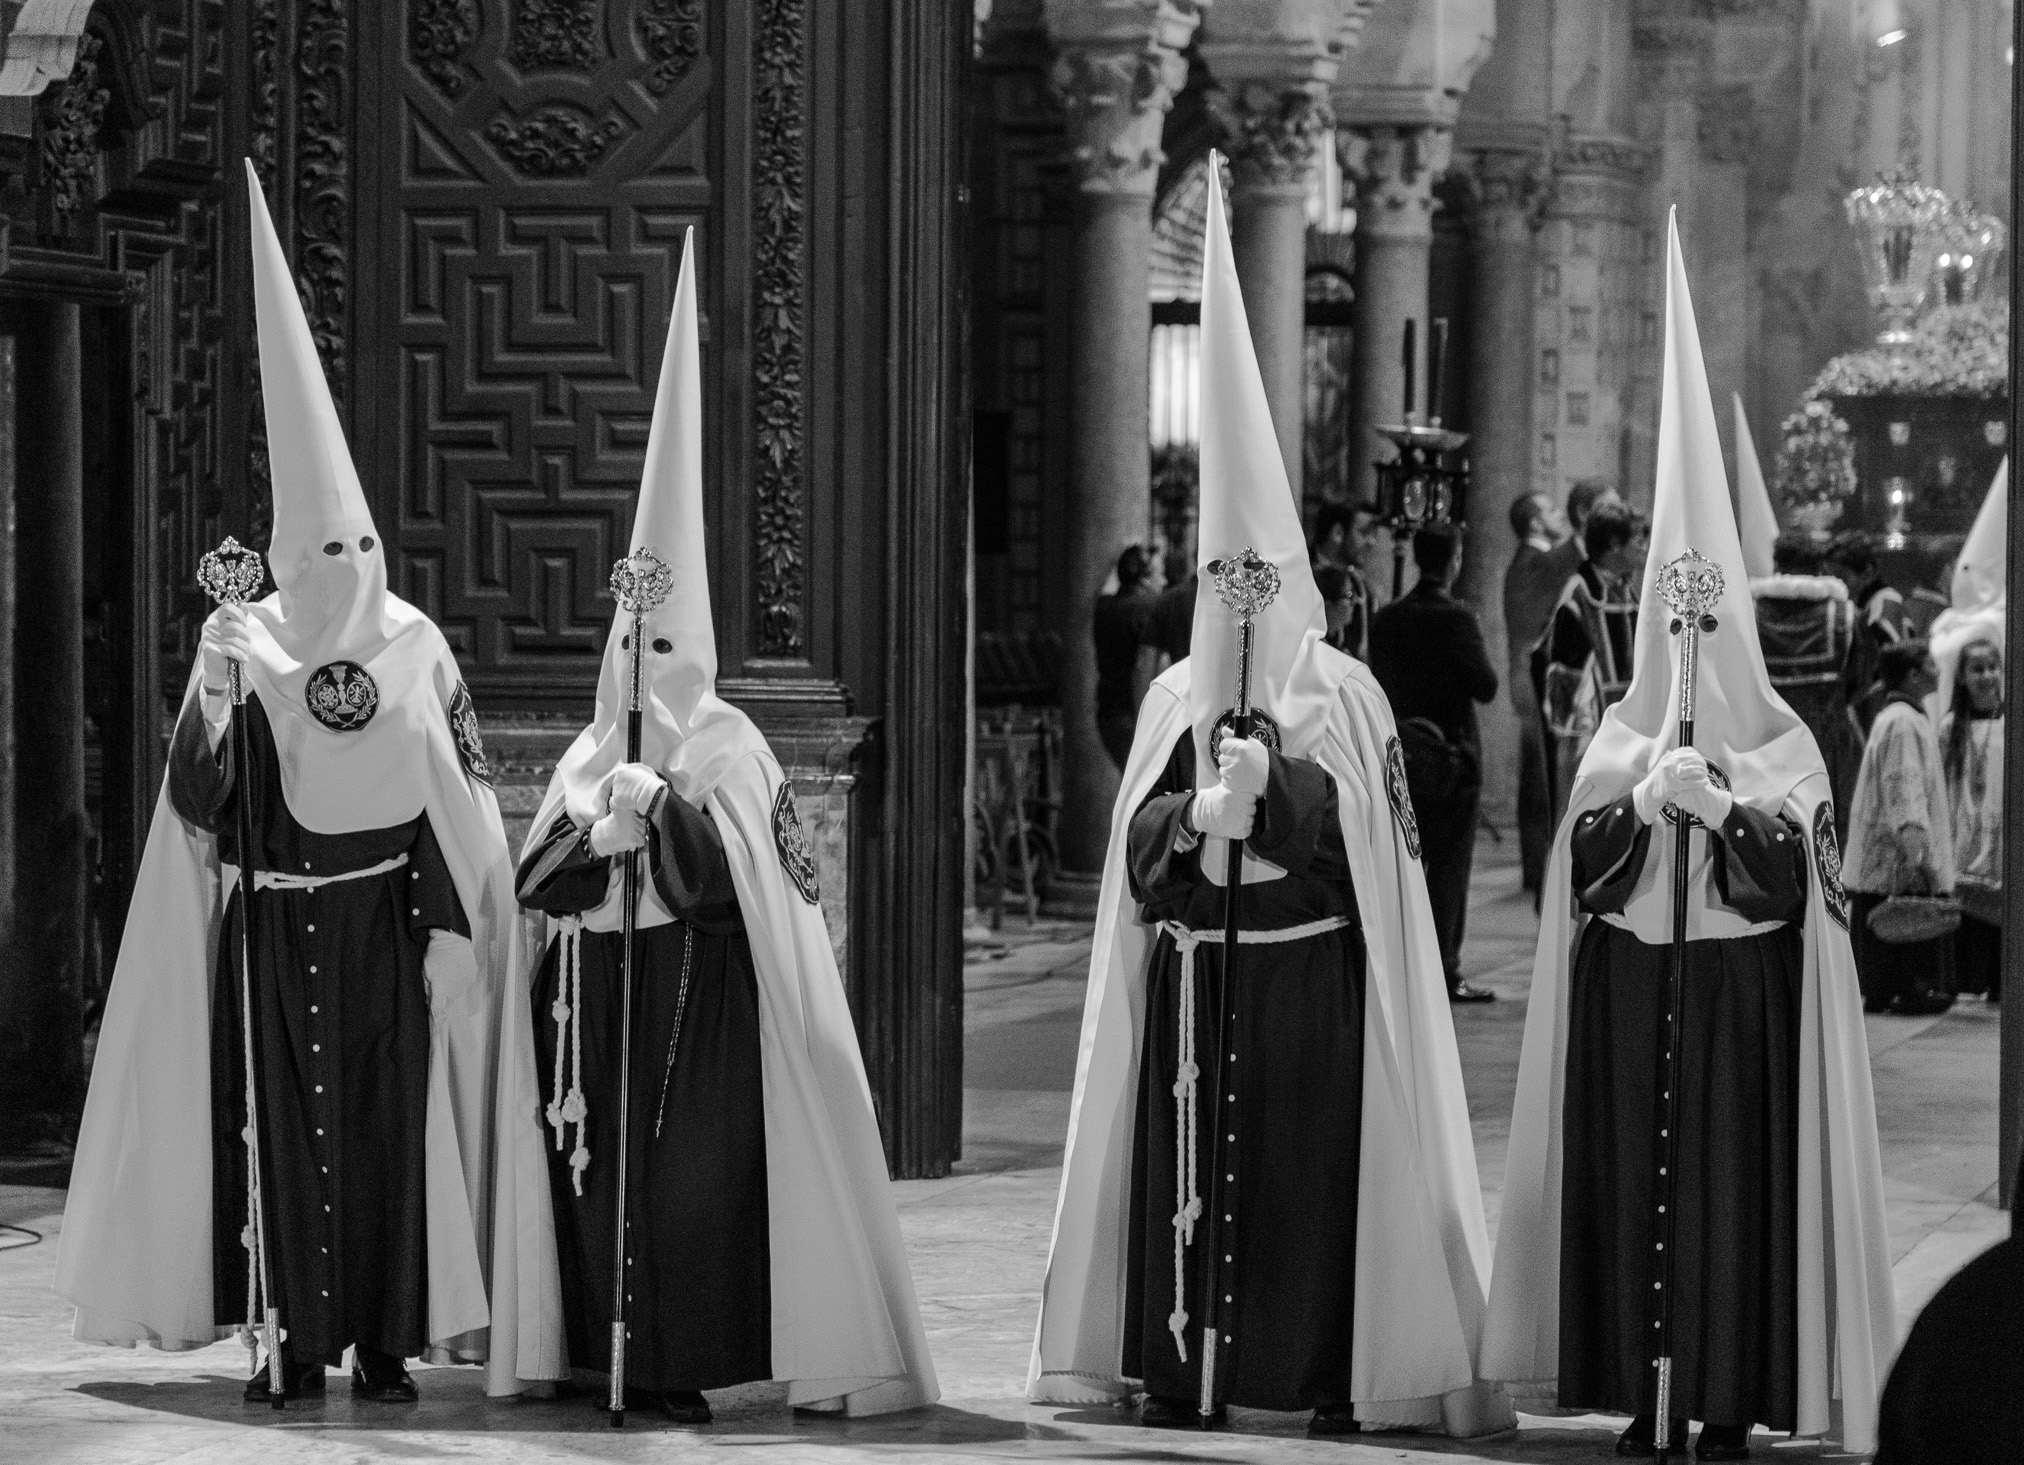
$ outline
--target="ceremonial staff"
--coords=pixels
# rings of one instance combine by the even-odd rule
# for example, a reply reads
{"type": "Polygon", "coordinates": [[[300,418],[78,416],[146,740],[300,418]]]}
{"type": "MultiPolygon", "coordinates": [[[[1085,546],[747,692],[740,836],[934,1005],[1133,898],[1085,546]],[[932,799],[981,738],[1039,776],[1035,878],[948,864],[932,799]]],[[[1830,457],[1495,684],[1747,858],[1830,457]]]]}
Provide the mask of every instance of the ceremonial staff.
{"type": "MultiPolygon", "coordinates": [[[[233,712],[230,734],[237,788],[236,821],[241,907],[239,950],[246,1121],[248,1216],[246,1242],[249,1252],[246,1341],[256,1365],[261,1342],[266,1346],[272,1408],[282,1409],[285,1404],[279,1308],[275,1305],[272,1264],[262,1190],[256,1029],[251,962],[257,864],[245,703],[245,685],[239,660],[229,662],[229,691],[233,712]]],[[[260,556],[228,536],[219,547],[200,558],[198,584],[220,605],[242,606],[258,594],[264,573],[260,556]]]]}
{"type": "MultiPolygon", "coordinates": [[[[610,1385],[608,1403],[611,1425],[616,1429],[624,1424],[627,1328],[627,1180],[628,1176],[631,1043],[637,913],[640,891],[639,849],[629,849],[624,856],[618,1148],[613,1266],[610,1385]]],[[[628,653],[626,763],[636,763],[641,755],[643,645],[646,616],[666,599],[673,587],[672,571],[651,549],[641,546],[614,565],[609,584],[619,607],[631,615],[631,630],[626,642],[628,653]]]]}
{"type": "MultiPolygon", "coordinates": [[[[1201,1266],[1203,1285],[1201,1369],[1198,1405],[1201,1428],[1209,1429],[1214,1411],[1220,1318],[1216,1277],[1223,1244],[1221,1229],[1222,1186],[1218,1178],[1225,1163],[1225,1071],[1239,936],[1239,894],[1241,889],[1243,840],[1230,840],[1225,897],[1222,976],[1217,1010],[1217,1041],[1212,1058],[1210,1187],[1206,1211],[1207,1241],[1201,1266]]],[[[1277,568],[1248,547],[1207,567],[1217,598],[1240,620],[1237,680],[1229,736],[1242,739],[1250,736],[1250,682],[1255,632],[1254,618],[1271,604],[1281,589],[1277,568]]]]}
{"type": "MultiPolygon", "coordinates": [[[[1665,1022],[1660,1041],[1657,1162],[1654,1189],[1655,1218],[1652,1275],[1658,1303],[1654,1334],[1654,1443],[1658,1465],[1666,1465],[1676,1447],[1685,1459],[1685,1442],[1671,1440],[1678,1128],[1681,1039],[1687,935],[1689,845],[1693,826],[1700,821],[1676,804],[1668,802],[1663,813],[1674,825],[1673,920],[1665,1022]]],[[[1658,596],[1671,611],[1670,632],[1681,637],[1678,747],[1690,748],[1694,741],[1697,656],[1700,636],[1718,629],[1713,611],[1724,590],[1724,575],[1717,565],[1691,548],[1662,568],[1654,585],[1658,596]]]]}

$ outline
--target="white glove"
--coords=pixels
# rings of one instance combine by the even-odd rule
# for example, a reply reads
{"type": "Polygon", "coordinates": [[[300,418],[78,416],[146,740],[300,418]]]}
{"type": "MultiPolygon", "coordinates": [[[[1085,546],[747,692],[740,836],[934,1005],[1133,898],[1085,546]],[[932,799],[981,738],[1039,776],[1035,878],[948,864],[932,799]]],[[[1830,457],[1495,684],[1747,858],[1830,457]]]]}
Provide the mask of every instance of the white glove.
{"type": "Polygon", "coordinates": [[[1700,781],[1687,783],[1674,798],[1678,806],[1710,829],[1718,829],[1733,808],[1733,796],[1713,783],[1706,775],[1705,767],[1700,781]]]}
{"type": "Polygon", "coordinates": [[[1220,745],[1218,762],[1222,783],[1237,793],[1258,796],[1266,791],[1269,773],[1269,753],[1265,745],[1257,740],[1226,737],[1220,745]]]}
{"type": "Polygon", "coordinates": [[[249,662],[252,655],[252,642],[248,625],[248,614],[244,605],[222,604],[207,619],[202,629],[198,654],[200,666],[200,683],[206,696],[225,696],[229,688],[230,662],[249,662]]]}
{"type": "Polygon", "coordinates": [[[1191,821],[1201,835],[1236,840],[1247,839],[1253,831],[1257,798],[1252,794],[1239,792],[1223,783],[1195,793],[1191,809],[1191,821]]]}
{"type": "Polygon", "coordinates": [[[1633,806],[1638,817],[1644,824],[1652,824],[1665,803],[1676,802],[1680,793],[1692,783],[1708,781],[1705,760],[1693,748],[1677,748],[1663,755],[1651,771],[1636,787],[1633,794],[1633,806]]]}
{"type": "Polygon", "coordinates": [[[591,825],[589,835],[590,845],[596,855],[607,858],[643,847],[645,843],[645,827],[643,819],[637,814],[615,809],[591,825]]]}
{"type": "Polygon", "coordinates": [[[432,1011],[439,1014],[459,1003],[478,986],[478,971],[473,944],[469,939],[446,929],[431,930],[424,965],[425,982],[432,1011]]]}
{"type": "Polygon", "coordinates": [[[665,788],[664,782],[655,771],[643,764],[627,763],[615,769],[610,781],[609,805],[612,812],[646,815],[665,788]]]}

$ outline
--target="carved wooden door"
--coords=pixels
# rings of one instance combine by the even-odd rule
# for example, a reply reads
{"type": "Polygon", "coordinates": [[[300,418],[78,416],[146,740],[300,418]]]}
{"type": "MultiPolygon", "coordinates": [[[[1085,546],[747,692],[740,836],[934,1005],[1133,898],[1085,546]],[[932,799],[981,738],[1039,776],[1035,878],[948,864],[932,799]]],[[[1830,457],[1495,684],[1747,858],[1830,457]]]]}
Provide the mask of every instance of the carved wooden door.
{"type": "MultiPolygon", "coordinates": [[[[714,309],[715,117],[709,26],[700,0],[402,0],[400,23],[359,27],[360,65],[354,450],[395,558],[395,586],[435,619],[451,642],[481,703],[499,708],[588,703],[611,607],[606,577],[625,548],[685,229],[696,227],[706,358],[714,309]]],[[[706,385],[705,417],[713,428],[725,421],[726,402],[706,385]]]]}

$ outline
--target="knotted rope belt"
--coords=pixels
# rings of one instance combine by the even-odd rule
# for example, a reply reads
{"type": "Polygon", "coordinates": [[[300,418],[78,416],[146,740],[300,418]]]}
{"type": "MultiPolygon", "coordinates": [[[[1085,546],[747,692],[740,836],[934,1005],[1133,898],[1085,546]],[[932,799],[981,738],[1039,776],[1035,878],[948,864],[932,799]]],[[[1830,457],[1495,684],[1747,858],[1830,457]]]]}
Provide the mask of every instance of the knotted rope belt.
{"type": "Polygon", "coordinates": [[[255,890],[309,890],[332,884],[368,878],[390,872],[409,864],[409,855],[403,853],[366,868],[325,876],[305,875],[256,869],[254,880],[255,890]]]}
{"type": "MultiPolygon", "coordinates": [[[[1188,1360],[1184,1331],[1190,1318],[1184,1307],[1185,1256],[1203,1207],[1197,1181],[1196,1148],[1198,1136],[1198,1067],[1196,1045],[1196,949],[1203,944],[1219,945],[1226,939],[1223,930],[1193,930],[1173,921],[1162,921],[1159,928],[1172,938],[1181,958],[1179,1002],[1177,1076],[1172,1089],[1177,1105],[1176,1181],[1177,1209],[1174,1219],[1174,1309],[1168,1321],[1182,1363],[1188,1360]]],[[[1352,918],[1339,914],[1288,928],[1238,931],[1239,945],[1264,945],[1296,942],[1354,925],[1352,918]]]]}

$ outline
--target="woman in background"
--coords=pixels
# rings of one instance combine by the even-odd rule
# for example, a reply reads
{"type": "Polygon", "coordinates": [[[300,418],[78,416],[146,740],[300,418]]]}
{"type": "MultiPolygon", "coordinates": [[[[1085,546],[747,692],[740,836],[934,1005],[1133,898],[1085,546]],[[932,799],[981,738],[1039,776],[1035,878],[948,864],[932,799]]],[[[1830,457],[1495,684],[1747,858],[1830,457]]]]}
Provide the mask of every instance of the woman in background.
{"type": "Polygon", "coordinates": [[[1992,641],[1980,638],[1963,649],[1949,709],[1942,716],[1939,738],[1951,821],[1956,872],[1954,891],[1964,914],[1955,938],[1956,990],[1962,993],[1986,993],[1989,1002],[2000,1001],[2002,946],[2001,922],[2003,841],[2002,827],[2004,718],[2002,653],[1992,641]]]}

